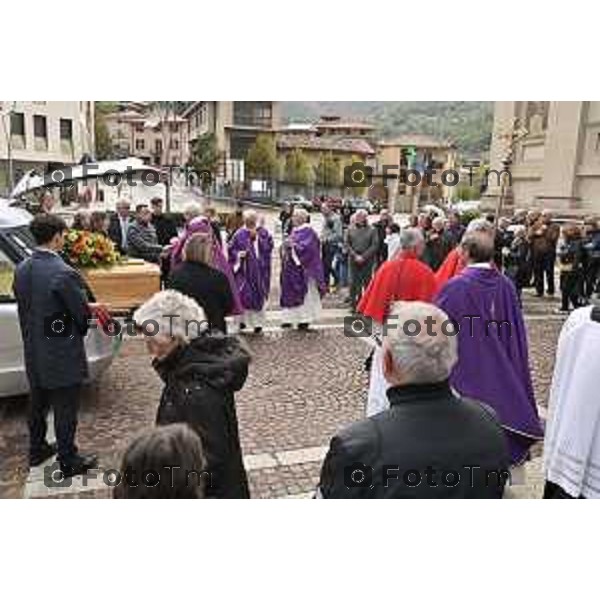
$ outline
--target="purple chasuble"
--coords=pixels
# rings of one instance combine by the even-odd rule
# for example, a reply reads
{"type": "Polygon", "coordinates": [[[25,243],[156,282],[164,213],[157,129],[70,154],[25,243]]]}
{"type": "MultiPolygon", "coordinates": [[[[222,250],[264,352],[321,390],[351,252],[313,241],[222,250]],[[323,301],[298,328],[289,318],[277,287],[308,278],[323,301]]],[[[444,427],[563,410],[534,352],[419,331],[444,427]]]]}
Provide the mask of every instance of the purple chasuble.
{"type": "Polygon", "coordinates": [[[236,283],[235,282],[232,270],[220,246],[215,238],[211,223],[204,217],[197,217],[187,224],[184,231],[181,235],[171,251],[171,269],[183,261],[183,253],[186,242],[193,235],[197,233],[210,234],[212,241],[213,267],[225,274],[229,281],[234,299],[234,308],[231,314],[241,314],[243,310],[236,283]]]}
{"type": "Polygon", "coordinates": [[[450,381],[455,390],[462,395],[485,403],[494,410],[505,431],[513,465],[519,464],[526,459],[531,445],[544,437],[537,411],[528,360],[528,346],[524,321],[512,282],[494,268],[468,267],[459,275],[449,280],[439,293],[434,303],[461,327],[458,336],[458,361],[453,370],[450,381]],[[501,326],[496,323],[505,321],[501,326]]]}
{"type": "Polygon", "coordinates": [[[320,241],[316,233],[310,226],[304,225],[294,229],[288,238],[291,247],[282,247],[281,288],[280,304],[282,308],[292,308],[300,306],[304,303],[305,297],[308,291],[308,284],[310,279],[314,280],[322,297],[325,292],[325,283],[321,255],[320,241]]]}
{"type": "Polygon", "coordinates": [[[228,253],[229,263],[234,273],[234,277],[242,304],[245,310],[259,311],[263,309],[269,295],[270,285],[271,257],[273,246],[273,239],[267,230],[263,226],[256,229],[256,238],[253,242],[251,231],[244,226],[234,234],[228,246],[228,253]],[[239,258],[239,251],[247,252],[245,257],[239,258]]]}

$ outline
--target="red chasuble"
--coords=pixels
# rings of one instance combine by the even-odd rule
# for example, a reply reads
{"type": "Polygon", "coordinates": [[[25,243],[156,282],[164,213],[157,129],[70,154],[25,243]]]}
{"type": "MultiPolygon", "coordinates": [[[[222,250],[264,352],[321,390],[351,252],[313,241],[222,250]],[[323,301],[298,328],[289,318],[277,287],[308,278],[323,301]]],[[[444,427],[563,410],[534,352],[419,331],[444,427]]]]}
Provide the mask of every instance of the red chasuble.
{"type": "Polygon", "coordinates": [[[446,258],[435,274],[437,289],[439,290],[453,277],[462,272],[465,267],[465,264],[462,257],[462,254],[458,248],[454,248],[447,256],[446,258]]]}
{"type": "Polygon", "coordinates": [[[391,305],[397,301],[416,301],[431,302],[436,290],[435,276],[432,270],[412,253],[401,253],[398,258],[385,262],[377,271],[363,295],[358,305],[357,310],[364,315],[373,319],[379,323],[383,323],[389,312],[391,305]]]}

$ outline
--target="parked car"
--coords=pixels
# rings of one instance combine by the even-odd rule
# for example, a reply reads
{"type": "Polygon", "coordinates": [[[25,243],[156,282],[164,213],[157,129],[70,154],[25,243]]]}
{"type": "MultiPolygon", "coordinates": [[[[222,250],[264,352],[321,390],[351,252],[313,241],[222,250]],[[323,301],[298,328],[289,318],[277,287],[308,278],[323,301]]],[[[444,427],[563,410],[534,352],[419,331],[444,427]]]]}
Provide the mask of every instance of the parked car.
{"type": "Polygon", "coordinates": [[[345,200],[345,204],[350,207],[353,213],[359,210],[366,210],[371,215],[373,211],[373,204],[369,200],[362,198],[349,198],[345,200]]]}
{"type": "Polygon", "coordinates": [[[315,210],[320,210],[323,202],[324,201],[335,210],[338,211],[342,208],[343,204],[343,199],[338,196],[315,196],[312,201],[315,210]]]}
{"type": "Polygon", "coordinates": [[[481,201],[477,200],[471,200],[467,201],[460,201],[450,206],[450,210],[456,211],[460,213],[473,212],[479,212],[481,209],[481,201]]]}
{"type": "Polygon", "coordinates": [[[312,213],[313,207],[313,202],[300,195],[296,195],[292,196],[284,198],[284,203],[290,203],[293,207],[297,207],[302,208],[312,213]]]}
{"type": "MultiPolygon", "coordinates": [[[[27,394],[29,388],[25,370],[22,341],[17,311],[17,307],[12,288],[15,268],[18,263],[32,253],[34,241],[29,230],[29,224],[32,218],[31,214],[23,209],[10,207],[8,201],[0,199],[0,398],[27,394]]],[[[109,367],[113,359],[113,349],[116,339],[108,336],[98,329],[91,329],[86,338],[85,343],[90,373],[90,380],[94,380],[109,367]]]]}

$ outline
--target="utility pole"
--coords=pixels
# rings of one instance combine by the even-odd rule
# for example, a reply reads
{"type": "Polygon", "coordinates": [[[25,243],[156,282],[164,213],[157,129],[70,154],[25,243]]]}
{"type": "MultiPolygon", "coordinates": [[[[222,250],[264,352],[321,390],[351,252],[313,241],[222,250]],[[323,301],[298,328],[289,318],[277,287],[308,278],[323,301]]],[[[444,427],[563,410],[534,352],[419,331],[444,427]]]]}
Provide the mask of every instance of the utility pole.
{"type": "Polygon", "coordinates": [[[11,107],[5,115],[3,108],[3,102],[0,106],[0,119],[1,119],[7,143],[7,152],[8,174],[8,193],[12,191],[14,184],[13,164],[12,153],[12,115],[16,106],[16,101],[13,101],[12,109],[11,107]],[[6,120],[6,119],[8,119],[8,126],[6,120]]]}
{"type": "Polygon", "coordinates": [[[409,147],[406,154],[407,160],[407,172],[405,185],[406,185],[407,190],[410,190],[411,206],[411,215],[417,215],[418,211],[418,196],[417,192],[416,185],[409,185],[408,180],[408,171],[412,170],[415,166],[416,154],[416,147],[409,147]]]}

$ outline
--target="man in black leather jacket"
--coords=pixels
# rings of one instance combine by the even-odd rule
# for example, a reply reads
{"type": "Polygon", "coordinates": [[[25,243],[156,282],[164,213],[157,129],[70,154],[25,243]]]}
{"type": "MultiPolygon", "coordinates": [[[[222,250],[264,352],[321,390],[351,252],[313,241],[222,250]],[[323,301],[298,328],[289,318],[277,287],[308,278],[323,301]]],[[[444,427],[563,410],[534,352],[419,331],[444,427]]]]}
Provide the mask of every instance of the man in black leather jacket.
{"type": "Polygon", "coordinates": [[[443,333],[452,330],[441,326],[449,317],[434,305],[418,302],[402,302],[394,307],[384,339],[384,374],[388,384],[389,409],[346,428],[333,437],[322,468],[317,497],[329,498],[501,498],[508,475],[509,457],[504,434],[492,411],[477,401],[458,397],[449,387],[448,378],[457,358],[456,337],[443,333]],[[417,330],[415,322],[419,325],[420,333],[413,335],[417,330]]]}

